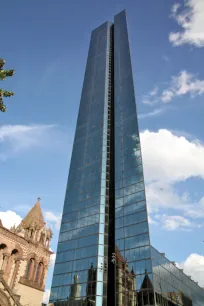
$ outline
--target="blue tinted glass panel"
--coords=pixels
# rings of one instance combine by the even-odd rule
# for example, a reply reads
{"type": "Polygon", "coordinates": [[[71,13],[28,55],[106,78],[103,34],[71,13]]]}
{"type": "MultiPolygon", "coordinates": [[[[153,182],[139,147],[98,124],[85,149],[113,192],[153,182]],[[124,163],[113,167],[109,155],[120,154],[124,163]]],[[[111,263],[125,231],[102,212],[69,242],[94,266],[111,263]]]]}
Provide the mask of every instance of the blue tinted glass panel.
{"type": "Polygon", "coordinates": [[[51,292],[51,301],[54,301],[72,298],[76,295],[78,300],[87,295],[92,297],[92,301],[96,299],[96,294],[103,294],[103,285],[101,289],[101,281],[98,285],[97,278],[99,277],[98,264],[98,254],[103,262],[107,248],[106,244],[108,243],[106,234],[107,228],[105,224],[105,209],[104,209],[107,184],[106,181],[107,140],[108,90],[108,74],[110,31],[111,23],[105,23],[92,32],[90,45],[82,92],[70,167],[61,226],[53,280],[51,292]],[[93,285],[88,286],[85,281],[93,285]]]}
{"type": "Polygon", "coordinates": [[[131,296],[131,300],[129,303],[137,304],[137,299],[134,294],[141,289],[141,287],[147,276],[152,280],[152,272],[149,235],[144,181],[141,154],[140,142],[136,107],[129,46],[125,11],[115,16],[114,23],[114,72],[115,124],[115,218],[115,223],[116,245],[119,252],[118,257],[118,261],[126,265],[126,271],[130,271],[128,275],[122,274],[120,281],[120,272],[118,275],[118,282],[123,282],[123,278],[128,279],[123,283],[131,296]],[[128,288],[127,287],[126,283],[130,284],[128,288]]]}

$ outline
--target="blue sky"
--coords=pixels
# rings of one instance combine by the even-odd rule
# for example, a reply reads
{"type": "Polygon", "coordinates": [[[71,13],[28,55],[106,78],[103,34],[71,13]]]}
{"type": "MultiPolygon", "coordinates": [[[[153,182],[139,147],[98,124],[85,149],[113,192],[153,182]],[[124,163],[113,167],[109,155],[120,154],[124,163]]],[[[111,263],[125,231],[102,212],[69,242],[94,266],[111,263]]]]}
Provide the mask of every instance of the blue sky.
{"type": "MultiPolygon", "coordinates": [[[[0,204],[2,212],[13,211],[13,220],[19,216],[23,217],[39,196],[46,220],[52,226],[54,233],[52,249],[56,249],[60,216],[62,210],[77,115],[91,31],[106,20],[113,20],[114,15],[125,8],[127,12],[129,35],[142,145],[147,197],[150,217],[151,241],[154,246],[167,254],[168,258],[179,263],[181,267],[204,287],[201,275],[204,271],[203,243],[204,209],[204,125],[203,121],[204,105],[204,68],[203,64],[204,46],[204,0],[174,1],[125,0],[83,1],[49,0],[28,2],[24,0],[20,1],[2,0],[0,25],[1,31],[1,57],[5,58],[8,68],[15,68],[16,72],[15,76],[2,82],[2,87],[15,91],[15,96],[6,100],[7,112],[0,114],[0,167],[1,171],[0,182],[1,187],[0,204]]],[[[52,269],[50,269],[46,287],[50,288],[52,269]]]]}

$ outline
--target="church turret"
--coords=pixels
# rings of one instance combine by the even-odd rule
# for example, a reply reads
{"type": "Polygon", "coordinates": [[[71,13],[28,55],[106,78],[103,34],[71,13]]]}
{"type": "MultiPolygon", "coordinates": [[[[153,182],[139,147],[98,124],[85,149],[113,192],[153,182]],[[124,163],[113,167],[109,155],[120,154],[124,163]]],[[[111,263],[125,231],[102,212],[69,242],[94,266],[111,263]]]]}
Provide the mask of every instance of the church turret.
{"type": "Polygon", "coordinates": [[[45,224],[45,223],[42,212],[40,205],[40,199],[39,197],[36,203],[21,222],[19,226],[18,225],[18,229],[28,229],[34,227],[32,228],[41,229],[45,224]]]}
{"type": "Polygon", "coordinates": [[[72,300],[80,300],[81,292],[81,286],[78,282],[78,275],[74,275],[74,283],[75,284],[71,285],[70,291],[70,295],[69,299],[72,300]]]}
{"type": "Polygon", "coordinates": [[[19,226],[15,229],[11,230],[14,231],[19,235],[27,239],[31,240],[44,246],[48,249],[50,245],[50,241],[52,237],[52,233],[51,229],[46,229],[46,224],[44,220],[40,204],[40,198],[38,198],[36,203],[21,222],[19,226]]]}
{"type": "MultiPolygon", "coordinates": [[[[52,237],[52,233],[51,229],[47,228],[45,223],[40,205],[40,198],[38,198],[37,202],[28,213],[18,226],[14,226],[9,230],[3,226],[0,221],[0,263],[2,279],[0,281],[1,288],[6,288],[7,295],[18,297],[19,301],[18,305],[26,305],[33,306],[40,305],[42,300],[51,254],[54,254],[50,249],[50,241],[52,237]],[[4,283],[1,282],[3,278],[4,283]]],[[[6,302],[0,305],[9,305],[11,304],[6,302]]],[[[0,302],[2,296],[0,291],[0,302]]]]}

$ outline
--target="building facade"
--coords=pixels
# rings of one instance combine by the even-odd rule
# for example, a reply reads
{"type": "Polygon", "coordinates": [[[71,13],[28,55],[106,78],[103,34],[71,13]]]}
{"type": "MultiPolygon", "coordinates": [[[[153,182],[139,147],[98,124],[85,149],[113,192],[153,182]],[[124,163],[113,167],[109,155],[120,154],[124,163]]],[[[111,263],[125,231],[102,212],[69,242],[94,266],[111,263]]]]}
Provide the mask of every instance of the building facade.
{"type": "Polygon", "coordinates": [[[106,22],[92,32],[81,98],[68,180],[61,225],[50,299],[50,303],[56,305],[136,306],[145,305],[190,305],[201,306],[204,301],[204,291],[188,278],[184,278],[187,287],[182,287],[182,282],[177,281],[181,275],[176,267],[169,263],[165,275],[170,275],[168,279],[163,274],[163,264],[158,252],[151,247],[150,242],[140,141],[129,45],[125,10],[114,17],[114,23],[106,22]],[[175,297],[183,295],[189,302],[178,302],[183,299],[175,297]],[[194,293],[200,297],[195,299],[194,293]]]}
{"type": "Polygon", "coordinates": [[[39,200],[22,221],[18,227],[14,227],[9,230],[7,229],[0,222],[0,306],[38,306],[42,305],[43,296],[45,284],[51,252],[49,247],[52,236],[51,230],[46,228],[41,209],[39,200]]]}

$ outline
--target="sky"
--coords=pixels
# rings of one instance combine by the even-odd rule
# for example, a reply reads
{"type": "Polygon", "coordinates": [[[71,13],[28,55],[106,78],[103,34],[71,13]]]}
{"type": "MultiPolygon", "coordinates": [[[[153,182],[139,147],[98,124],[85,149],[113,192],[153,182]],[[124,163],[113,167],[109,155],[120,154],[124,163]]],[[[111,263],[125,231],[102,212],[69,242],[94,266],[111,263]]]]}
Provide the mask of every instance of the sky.
{"type": "MultiPolygon", "coordinates": [[[[14,96],[5,100],[8,112],[0,114],[0,217],[7,228],[21,220],[40,197],[45,220],[52,228],[54,235],[51,245],[52,250],[56,251],[58,236],[79,104],[90,38],[91,31],[107,20],[112,21],[115,14],[126,8],[139,123],[152,245],[173,261],[204,288],[204,257],[204,123],[203,119],[204,107],[204,0],[198,0],[158,0],[154,1],[144,0],[116,0],[58,1],[50,0],[22,1],[1,0],[1,51],[0,56],[6,60],[6,68],[14,68],[16,72],[13,77],[1,82],[2,87],[15,92],[14,96]]],[[[53,270],[54,256],[51,261],[44,300],[48,299],[53,270]]]]}

